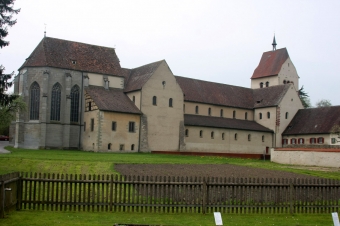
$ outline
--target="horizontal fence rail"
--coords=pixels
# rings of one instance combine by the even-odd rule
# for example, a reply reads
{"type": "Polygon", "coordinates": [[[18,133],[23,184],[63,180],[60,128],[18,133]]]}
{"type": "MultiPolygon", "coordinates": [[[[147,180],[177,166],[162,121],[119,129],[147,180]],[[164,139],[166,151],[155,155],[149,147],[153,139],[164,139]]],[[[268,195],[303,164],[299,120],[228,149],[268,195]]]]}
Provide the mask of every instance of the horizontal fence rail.
{"type": "Polygon", "coordinates": [[[338,212],[340,208],[340,181],[327,179],[282,179],[236,178],[166,177],[152,177],[105,175],[81,175],[26,173],[20,175],[20,184],[18,200],[18,206],[23,209],[29,209],[59,211],[112,211],[129,212],[204,213],[220,212],[225,213],[325,213],[338,212]]]}

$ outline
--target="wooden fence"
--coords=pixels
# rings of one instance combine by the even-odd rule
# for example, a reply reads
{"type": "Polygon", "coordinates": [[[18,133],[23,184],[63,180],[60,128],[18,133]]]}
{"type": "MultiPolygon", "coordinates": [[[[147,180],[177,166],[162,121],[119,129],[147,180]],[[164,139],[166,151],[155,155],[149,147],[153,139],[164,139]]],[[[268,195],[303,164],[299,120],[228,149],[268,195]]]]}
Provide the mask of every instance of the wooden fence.
{"type": "Polygon", "coordinates": [[[104,175],[70,175],[26,173],[20,175],[20,186],[18,196],[18,206],[23,209],[29,209],[59,211],[110,211],[133,212],[144,212],[209,213],[217,211],[224,213],[325,213],[338,212],[340,208],[340,181],[325,179],[267,179],[227,178],[147,177],[104,175]]]}
{"type": "Polygon", "coordinates": [[[20,177],[19,173],[8,173],[10,174],[0,175],[0,218],[4,218],[5,214],[5,212],[7,212],[16,208],[19,208],[18,203],[18,199],[20,191],[19,189],[18,191],[19,185],[19,181],[20,177]]]}

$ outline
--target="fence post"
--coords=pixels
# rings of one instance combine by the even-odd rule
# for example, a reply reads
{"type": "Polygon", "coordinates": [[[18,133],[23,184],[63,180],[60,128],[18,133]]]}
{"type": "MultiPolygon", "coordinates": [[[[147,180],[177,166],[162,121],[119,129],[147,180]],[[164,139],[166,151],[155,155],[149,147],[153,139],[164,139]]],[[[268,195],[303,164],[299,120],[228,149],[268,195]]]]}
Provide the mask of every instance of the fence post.
{"type": "Polygon", "coordinates": [[[207,179],[203,178],[203,193],[202,208],[202,213],[205,214],[206,212],[206,203],[207,199],[206,201],[207,195],[207,185],[206,180],[207,179]]]}
{"type": "Polygon", "coordinates": [[[22,200],[22,194],[23,190],[22,185],[23,187],[22,177],[22,173],[18,173],[19,180],[17,182],[17,210],[21,210],[22,200]]]}
{"type": "Polygon", "coordinates": [[[294,210],[293,199],[293,195],[294,185],[292,181],[290,179],[290,187],[289,191],[290,190],[289,194],[290,202],[290,214],[294,214],[294,210]]]}
{"type": "Polygon", "coordinates": [[[0,176],[0,198],[1,202],[0,211],[0,218],[4,218],[5,214],[5,186],[3,178],[3,176],[0,176]]]}

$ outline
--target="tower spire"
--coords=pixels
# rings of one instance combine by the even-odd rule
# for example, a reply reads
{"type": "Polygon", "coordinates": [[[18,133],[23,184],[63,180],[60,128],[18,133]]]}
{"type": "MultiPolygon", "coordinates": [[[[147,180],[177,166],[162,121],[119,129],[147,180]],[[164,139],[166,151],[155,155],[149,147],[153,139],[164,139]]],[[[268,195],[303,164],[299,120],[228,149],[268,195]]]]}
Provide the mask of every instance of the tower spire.
{"type": "Polygon", "coordinates": [[[272,42],[273,47],[273,51],[277,50],[276,49],[276,45],[277,45],[275,37],[275,35],[274,33],[273,44],[272,42]]]}

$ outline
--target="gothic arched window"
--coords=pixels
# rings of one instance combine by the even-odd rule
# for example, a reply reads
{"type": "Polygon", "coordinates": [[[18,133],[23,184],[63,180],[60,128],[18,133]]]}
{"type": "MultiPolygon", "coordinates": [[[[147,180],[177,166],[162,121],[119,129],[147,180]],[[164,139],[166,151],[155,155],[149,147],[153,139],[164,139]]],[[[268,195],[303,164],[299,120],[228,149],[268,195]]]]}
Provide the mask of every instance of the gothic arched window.
{"type": "Polygon", "coordinates": [[[61,97],[61,85],[58,83],[56,83],[52,88],[51,105],[51,115],[50,119],[56,121],[60,121],[60,115],[61,97]]]}
{"type": "Polygon", "coordinates": [[[71,100],[71,104],[70,121],[73,122],[78,122],[79,114],[79,87],[76,85],[72,87],[70,96],[71,100]]]}
{"type": "Polygon", "coordinates": [[[39,120],[39,115],[40,97],[40,88],[37,82],[35,82],[31,85],[30,94],[30,120],[39,120]]]}

